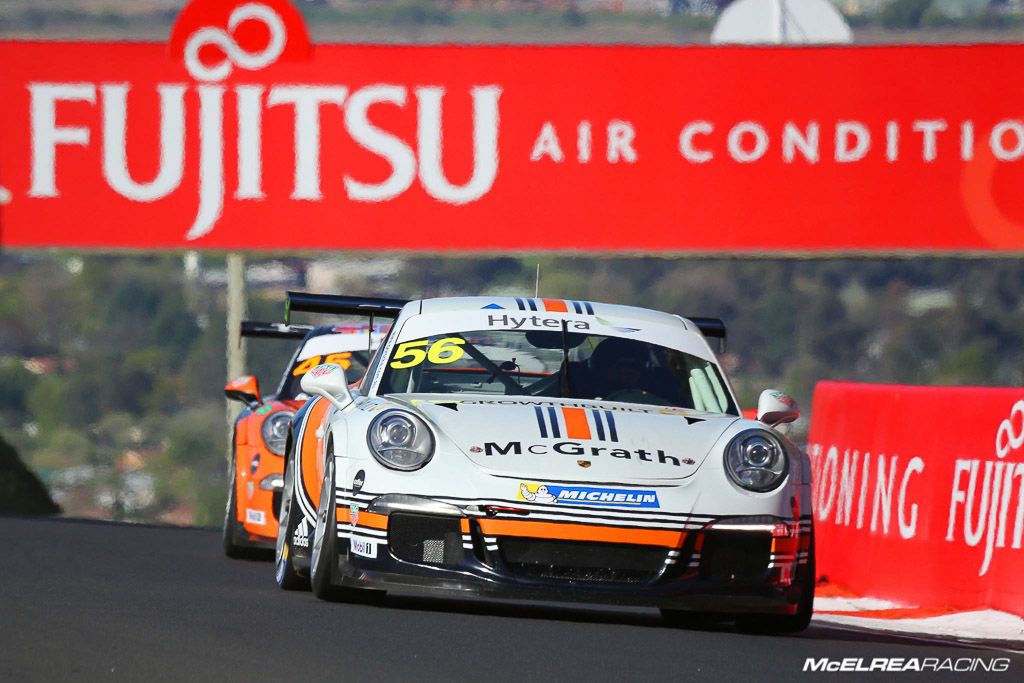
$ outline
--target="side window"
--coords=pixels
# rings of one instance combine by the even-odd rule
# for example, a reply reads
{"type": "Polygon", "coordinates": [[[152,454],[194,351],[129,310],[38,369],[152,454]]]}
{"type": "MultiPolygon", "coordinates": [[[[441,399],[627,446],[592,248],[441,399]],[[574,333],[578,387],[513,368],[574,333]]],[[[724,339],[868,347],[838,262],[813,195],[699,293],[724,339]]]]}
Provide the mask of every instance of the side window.
{"type": "Polygon", "coordinates": [[[689,371],[689,385],[695,408],[701,410],[731,414],[737,414],[726,391],[724,382],[716,367],[710,363],[704,362],[689,371]]]}
{"type": "MultiPolygon", "coordinates": [[[[682,405],[704,411],[737,414],[723,378],[713,363],[688,354],[672,350],[666,350],[664,365],[668,377],[672,377],[671,388],[674,394],[673,398],[682,405]]],[[[660,365],[662,361],[660,354],[656,353],[660,365]]]]}

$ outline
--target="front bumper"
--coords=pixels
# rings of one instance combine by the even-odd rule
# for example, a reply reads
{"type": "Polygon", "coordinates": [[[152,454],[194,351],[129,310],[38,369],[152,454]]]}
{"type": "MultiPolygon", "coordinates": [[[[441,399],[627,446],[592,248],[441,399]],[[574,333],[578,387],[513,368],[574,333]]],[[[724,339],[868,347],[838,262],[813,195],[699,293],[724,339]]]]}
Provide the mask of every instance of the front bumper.
{"type": "Polygon", "coordinates": [[[381,497],[362,510],[354,506],[338,508],[338,583],[345,586],[453,596],[472,596],[616,604],[723,613],[795,614],[803,592],[812,582],[796,580],[809,570],[811,522],[763,517],[738,517],[717,521],[702,528],[671,532],[597,527],[581,530],[578,525],[562,525],[562,530],[509,512],[462,508],[442,502],[406,496],[381,497]]]}
{"type": "Polygon", "coordinates": [[[240,457],[236,472],[236,496],[238,511],[238,519],[247,534],[246,545],[256,548],[274,548],[278,531],[278,521],[277,517],[283,488],[284,459],[261,448],[254,448],[244,453],[244,461],[240,457]]]}

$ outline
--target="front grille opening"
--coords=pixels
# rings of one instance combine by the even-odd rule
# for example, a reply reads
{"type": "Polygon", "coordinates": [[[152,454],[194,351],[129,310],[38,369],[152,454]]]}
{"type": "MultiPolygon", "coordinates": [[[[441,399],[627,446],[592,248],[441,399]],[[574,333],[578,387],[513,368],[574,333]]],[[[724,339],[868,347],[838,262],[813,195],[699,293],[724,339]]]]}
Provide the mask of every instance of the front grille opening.
{"type": "Polygon", "coordinates": [[[667,548],[640,545],[514,538],[501,538],[498,543],[501,556],[509,572],[518,576],[572,581],[595,582],[645,583],[654,579],[663,568],[667,553],[667,548]]]}
{"type": "Polygon", "coordinates": [[[470,522],[470,531],[474,557],[480,562],[486,564],[490,564],[483,534],[477,521],[472,519],[470,522]]]}
{"type": "Polygon", "coordinates": [[[720,532],[711,531],[705,534],[701,555],[700,575],[702,579],[737,581],[754,580],[759,578],[767,571],[771,547],[771,535],[766,533],[720,532]]]}
{"type": "Polygon", "coordinates": [[[388,526],[388,542],[391,553],[398,559],[413,563],[440,566],[445,565],[452,566],[457,564],[462,560],[463,556],[460,522],[457,518],[405,513],[394,513],[390,515],[388,526]]]}

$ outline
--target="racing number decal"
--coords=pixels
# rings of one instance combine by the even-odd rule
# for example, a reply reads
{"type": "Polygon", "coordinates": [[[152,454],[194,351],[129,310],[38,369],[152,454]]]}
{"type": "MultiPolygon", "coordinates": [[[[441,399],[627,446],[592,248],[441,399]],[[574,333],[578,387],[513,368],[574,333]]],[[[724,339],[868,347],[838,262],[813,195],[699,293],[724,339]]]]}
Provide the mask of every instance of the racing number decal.
{"type": "Polygon", "coordinates": [[[348,370],[351,365],[351,352],[329,354],[325,357],[318,355],[307,359],[296,366],[292,373],[293,376],[301,376],[307,373],[315,367],[322,364],[335,364],[340,365],[343,369],[348,370]]]}
{"type": "Polygon", "coordinates": [[[450,337],[439,339],[431,344],[428,340],[421,340],[406,342],[399,345],[389,367],[396,369],[402,369],[416,366],[427,360],[436,365],[450,364],[460,359],[464,354],[463,346],[465,339],[450,337]]]}

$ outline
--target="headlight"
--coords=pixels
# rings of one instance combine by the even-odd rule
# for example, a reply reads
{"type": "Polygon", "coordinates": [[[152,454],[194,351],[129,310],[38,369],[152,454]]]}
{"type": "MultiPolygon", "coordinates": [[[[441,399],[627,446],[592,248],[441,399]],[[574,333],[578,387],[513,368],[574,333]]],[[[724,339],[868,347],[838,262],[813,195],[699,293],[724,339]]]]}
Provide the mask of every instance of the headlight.
{"type": "Polygon", "coordinates": [[[263,422],[261,427],[263,441],[271,452],[277,455],[281,456],[285,455],[285,451],[290,424],[294,415],[293,411],[279,411],[270,414],[263,422]]]}
{"type": "Polygon", "coordinates": [[[434,450],[434,440],[431,432],[424,422],[412,414],[400,411],[387,411],[376,417],[370,424],[367,439],[370,450],[376,459],[383,465],[392,469],[407,471],[421,468],[432,458],[434,450]]]}
{"type": "Polygon", "coordinates": [[[726,469],[735,483],[748,490],[759,492],[769,491],[777,487],[785,477],[787,472],[787,459],[784,448],[777,438],[769,432],[761,429],[751,429],[740,433],[730,441],[725,450],[725,461],[726,469]]]}

